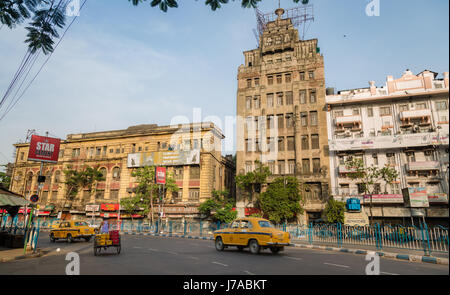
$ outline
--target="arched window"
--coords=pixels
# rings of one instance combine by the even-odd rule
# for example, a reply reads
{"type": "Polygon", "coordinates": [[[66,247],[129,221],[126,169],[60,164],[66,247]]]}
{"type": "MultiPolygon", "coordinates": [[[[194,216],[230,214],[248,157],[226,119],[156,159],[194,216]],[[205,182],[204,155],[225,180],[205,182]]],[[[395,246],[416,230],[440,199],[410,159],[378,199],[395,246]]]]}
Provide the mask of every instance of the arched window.
{"type": "Polygon", "coordinates": [[[54,183],[59,183],[60,181],[61,173],[59,170],[55,172],[55,176],[54,183]]]}
{"type": "Polygon", "coordinates": [[[107,169],[103,167],[99,169],[100,173],[101,173],[104,180],[105,181],[107,177],[107,169]]]}
{"type": "Polygon", "coordinates": [[[116,181],[120,180],[120,172],[121,172],[119,167],[115,167],[112,172],[112,176],[113,180],[117,180],[116,181]]]}
{"type": "Polygon", "coordinates": [[[29,185],[31,185],[33,178],[33,174],[32,172],[28,172],[27,174],[27,178],[26,178],[28,186],[29,185]]]}
{"type": "Polygon", "coordinates": [[[50,170],[48,170],[45,174],[45,184],[48,185],[52,182],[51,181],[52,174],[50,170]]]}

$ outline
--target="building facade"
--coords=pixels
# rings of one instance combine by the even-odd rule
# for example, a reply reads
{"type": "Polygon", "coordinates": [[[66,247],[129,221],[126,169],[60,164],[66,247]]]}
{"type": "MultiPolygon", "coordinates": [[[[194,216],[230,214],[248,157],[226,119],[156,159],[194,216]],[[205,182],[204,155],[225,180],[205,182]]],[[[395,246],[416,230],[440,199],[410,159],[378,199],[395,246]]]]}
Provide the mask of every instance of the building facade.
{"type": "MultiPolygon", "coordinates": [[[[162,207],[167,219],[187,218],[199,218],[198,205],[210,197],[213,190],[228,190],[234,195],[234,164],[230,156],[223,157],[221,153],[222,132],[212,123],[204,123],[169,126],[145,125],[133,126],[123,130],[76,134],[69,134],[65,140],[61,140],[59,159],[57,164],[44,164],[42,174],[46,177],[40,192],[40,216],[51,216],[59,212],[79,218],[89,217],[93,215],[104,218],[117,218],[120,212],[122,217],[131,217],[119,211],[119,203],[121,199],[133,196],[137,185],[136,180],[132,175],[132,171],[144,166],[165,166],[169,175],[173,177],[180,190],[176,192],[167,192],[162,207]],[[87,190],[80,191],[73,203],[65,201],[66,192],[64,169],[81,169],[85,167],[99,168],[106,180],[96,184],[94,194],[87,190]]],[[[12,174],[11,191],[27,196],[37,193],[38,185],[37,178],[40,168],[40,163],[27,161],[29,143],[16,144],[16,158],[12,174]]],[[[159,214],[159,204],[155,204],[154,214],[159,214]]]]}
{"type": "MultiPolygon", "coordinates": [[[[325,89],[324,62],[318,46],[318,40],[300,40],[298,31],[294,26],[290,18],[283,18],[284,9],[276,9],[277,20],[268,22],[260,38],[258,49],[244,51],[245,63],[238,68],[237,112],[238,117],[237,130],[237,156],[236,173],[246,173],[256,168],[256,160],[270,167],[272,178],[285,175],[296,176],[303,183],[309,184],[304,192],[305,200],[304,208],[306,213],[298,219],[303,222],[320,219],[329,194],[329,158],[325,103],[325,89]]],[[[237,209],[240,216],[245,215],[245,209],[253,206],[244,193],[237,193],[237,209]]]]}
{"type": "Polygon", "coordinates": [[[387,77],[386,86],[376,87],[374,82],[369,83],[370,87],[366,88],[341,91],[336,95],[328,95],[326,99],[328,111],[327,115],[330,152],[330,163],[332,190],[333,198],[344,201],[350,198],[359,198],[363,208],[360,215],[347,214],[350,219],[354,218],[367,221],[370,215],[374,222],[389,223],[414,223],[416,219],[438,224],[448,224],[448,199],[449,185],[448,181],[449,151],[449,81],[448,72],[443,73],[443,79],[437,79],[438,74],[427,70],[415,75],[407,69],[398,80],[391,76],[387,77]],[[346,165],[347,161],[354,158],[362,159],[366,167],[374,166],[381,167],[387,165],[396,169],[399,175],[398,179],[391,184],[380,181],[372,187],[374,195],[364,197],[364,188],[358,181],[350,179],[351,168],[346,165]],[[421,208],[409,208],[404,205],[402,188],[424,188],[428,196],[428,204],[421,208]]]}

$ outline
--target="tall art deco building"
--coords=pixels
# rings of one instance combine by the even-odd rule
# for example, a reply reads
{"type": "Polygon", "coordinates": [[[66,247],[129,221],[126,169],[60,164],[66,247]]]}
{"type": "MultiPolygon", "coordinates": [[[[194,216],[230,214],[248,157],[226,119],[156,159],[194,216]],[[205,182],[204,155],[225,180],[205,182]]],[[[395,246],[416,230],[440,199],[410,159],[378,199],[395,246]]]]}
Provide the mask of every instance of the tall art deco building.
{"type": "MultiPolygon", "coordinates": [[[[320,219],[329,195],[330,174],[329,169],[329,155],[325,101],[326,94],[323,57],[320,53],[317,39],[302,40],[290,14],[279,7],[272,18],[265,18],[260,31],[258,48],[244,52],[245,64],[238,67],[237,115],[237,174],[249,172],[255,169],[258,161],[268,166],[272,173],[269,181],[281,176],[295,176],[306,185],[303,193],[305,214],[297,218],[302,222],[308,222],[320,219]]],[[[253,204],[243,192],[237,192],[237,207],[239,216],[251,215],[253,204]]]]}

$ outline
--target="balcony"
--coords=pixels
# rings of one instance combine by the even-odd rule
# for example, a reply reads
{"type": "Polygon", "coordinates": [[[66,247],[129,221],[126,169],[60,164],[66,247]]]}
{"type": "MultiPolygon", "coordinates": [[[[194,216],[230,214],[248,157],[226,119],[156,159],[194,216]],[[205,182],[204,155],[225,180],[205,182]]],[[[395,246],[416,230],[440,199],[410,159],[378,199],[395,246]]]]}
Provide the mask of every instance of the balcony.
{"type": "Polygon", "coordinates": [[[431,117],[431,110],[427,109],[423,109],[421,110],[416,110],[404,111],[400,112],[400,120],[405,121],[403,120],[417,118],[422,118],[431,117]]]}
{"type": "Polygon", "coordinates": [[[361,123],[361,116],[359,115],[351,115],[353,116],[348,116],[336,117],[335,120],[335,124],[338,125],[350,124],[361,123]]]}
{"type": "Polygon", "coordinates": [[[407,171],[423,171],[438,170],[440,169],[440,165],[438,161],[424,161],[420,162],[411,162],[406,164],[405,167],[407,171]]]}
{"type": "Polygon", "coordinates": [[[339,165],[338,169],[338,173],[343,173],[341,174],[350,173],[354,173],[356,172],[356,168],[350,168],[350,169],[348,168],[344,165],[339,165]]]}

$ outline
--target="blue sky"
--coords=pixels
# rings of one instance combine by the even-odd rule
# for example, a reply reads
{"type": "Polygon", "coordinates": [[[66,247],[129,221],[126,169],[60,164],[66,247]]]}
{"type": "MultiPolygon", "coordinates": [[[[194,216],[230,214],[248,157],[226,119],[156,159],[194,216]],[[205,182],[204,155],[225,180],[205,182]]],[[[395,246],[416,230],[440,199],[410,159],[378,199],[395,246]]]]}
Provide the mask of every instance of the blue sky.
{"type": "MultiPolygon", "coordinates": [[[[43,71],[24,97],[0,124],[0,165],[13,161],[14,143],[25,138],[28,129],[35,129],[43,136],[47,130],[51,135],[62,138],[71,133],[121,129],[134,125],[152,123],[167,126],[175,116],[193,117],[193,108],[201,108],[202,120],[214,115],[224,122],[226,116],[234,116],[236,112],[237,68],[244,60],[242,52],[257,47],[252,30],[257,27],[254,9],[241,9],[239,1],[231,2],[214,12],[201,1],[179,0],[179,8],[164,13],[146,3],[134,8],[128,0],[88,0],[84,9],[43,71]]],[[[370,0],[311,0],[315,11],[315,18],[306,35],[306,39],[317,38],[325,61],[326,86],[338,89],[367,87],[370,80],[375,80],[378,87],[384,85],[387,74],[399,77],[407,67],[415,73],[428,69],[440,73],[449,70],[449,0],[380,0],[380,16],[368,17],[364,11],[370,0]]],[[[26,32],[21,26],[13,30],[3,27],[0,31],[0,91],[2,96],[26,50],[24,43],[26,32]]],[[[258,9],[271,13],[278,5],[278,1],[263,0],[258,9]]],[[[296,6],[291,0],[281,0],[281,7],[288,8],[296,6]]]]}

